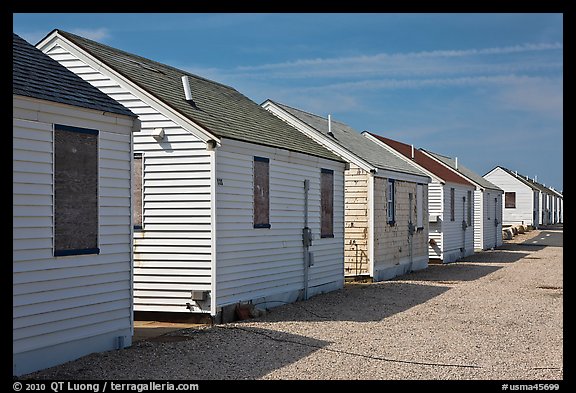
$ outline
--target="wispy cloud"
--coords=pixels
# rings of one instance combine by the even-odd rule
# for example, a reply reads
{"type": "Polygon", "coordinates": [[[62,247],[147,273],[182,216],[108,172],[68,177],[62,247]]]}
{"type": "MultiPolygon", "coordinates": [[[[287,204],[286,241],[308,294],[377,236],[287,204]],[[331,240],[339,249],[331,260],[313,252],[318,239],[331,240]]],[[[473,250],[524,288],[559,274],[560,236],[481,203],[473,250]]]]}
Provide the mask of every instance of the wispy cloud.
{"type": "Polygon", "coordinates": [[[553,82],[557,82],[558,78],[526,76],[510,74],[511,75],[479,76],[475,76],[444,78],[397,79],[372,79],[352,82],[336,83],[328,84],[320,86],[293,88],[301,93],[330,90],[334,91],[375,90],[394,89],[413,89],[431,87],[458,87],[481,86],[494,84],[501,85],[516,85],[516,86],[535,81],[544,82],[548,81],[553,82]]]}
{"type": "Polygon", "coordinates": [[[407,59],[432,58],[460,57],[484,55],[497,55],[538,51],[542,51],[563,49],[563,44],[559,43],[527,43],[525,44],[512,46],[461,50],[441,50],[399,53],[382,53],[370,56],[361,56],[330,58],[302,59],[286,62],[265,64],[252,66],[239,66],[236,70],[243,71],[258,71],[323,65],[324,66],[347,65],[385,62],[390,60],[407,59]]]}
{"type": "Polygon", "coordinates": [[[96,41],[103,41],[111,37],[109,30],[106,28],[87,29],[79,28],[71,29],[70,33],[76,34],[85,38],[90,39],[96,41]]]}

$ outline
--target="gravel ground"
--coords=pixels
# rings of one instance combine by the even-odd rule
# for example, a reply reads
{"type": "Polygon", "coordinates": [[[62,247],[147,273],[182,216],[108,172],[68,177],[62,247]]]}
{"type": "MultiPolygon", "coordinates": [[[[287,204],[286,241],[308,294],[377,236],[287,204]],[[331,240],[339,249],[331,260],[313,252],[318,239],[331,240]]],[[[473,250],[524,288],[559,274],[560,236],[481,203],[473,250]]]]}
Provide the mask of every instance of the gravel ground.
{"type": "Polygon", "coordinates": [[[449,265],[430,265],[428,269],[408,274],[387,282],[347,284],[344,289],[315,297],[309,300],[275,308],[263,317],[242,322],[171,332],[159,340],[141,340],[128,349],[90,355],[69,363],[24,376],[33,379],[93,379],[98,380],[149,379],[351,379],[374,380],[404,379],[408,380],[427,379],[455,380],[488,379],[563,380],[563,247],[519,244],[538,235],[541,231],[535,230],[515,237],[496,250],[480,252],[449,265]]]}

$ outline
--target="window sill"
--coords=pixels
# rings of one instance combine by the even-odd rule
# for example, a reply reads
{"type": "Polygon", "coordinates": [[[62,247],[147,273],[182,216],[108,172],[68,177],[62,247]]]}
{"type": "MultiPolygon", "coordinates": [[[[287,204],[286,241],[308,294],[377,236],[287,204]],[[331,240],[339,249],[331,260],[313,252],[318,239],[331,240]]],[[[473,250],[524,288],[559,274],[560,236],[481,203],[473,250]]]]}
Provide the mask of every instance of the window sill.
{"type": "Polygon", "coordinates": [[[334,238],[334,234],[324,234],[326,235],[321,235],[321,238],[334,238]]]}
{"type": "Polygon", "coordinates": [[[54,257],[67,256],[84,255],[88,255],[99,254],[101,249],[97,248],[90,248],[88,249],[84,249],[62,250],[54,250],[54,257]]]}
{"type": "Polygon", "coordinates": [[[254,223],[253,228],[258,229],[267,229],[271,228],[271,225],[269,224],[255,224],[254,223]]]}

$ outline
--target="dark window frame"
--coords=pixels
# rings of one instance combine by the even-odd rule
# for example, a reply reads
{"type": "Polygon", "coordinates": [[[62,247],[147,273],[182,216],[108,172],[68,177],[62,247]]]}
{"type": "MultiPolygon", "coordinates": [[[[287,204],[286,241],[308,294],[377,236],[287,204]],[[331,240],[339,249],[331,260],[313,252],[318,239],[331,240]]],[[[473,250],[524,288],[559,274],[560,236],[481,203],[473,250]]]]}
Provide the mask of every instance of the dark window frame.
{"type": "Polygon", "coordinates": [[[504,208],[510,209],[515,208],[516,208],[516,192],[505,192],[504,195],[504,208]],[[512,199],[512,200],[510,199],[511,197],[512,199]]]}
{"type": "Polygon", "coordinates": [[[395,179],[388,179],[386,186],[386,218],[387,224],[392,226],[395,225],[395,210],[396,212],[395,204],[396,200],[395,195],[395,179]]]}
{"type": "MultiPolygon", "coordinates": [[[[99,130],[78,127],[60,124],[54,124],[53,139],[53,193],[52,197],[53,209],[53,257],[84,255],[96,255],[100,253],[99,242],[100,216],[99,189],[100,185],[99,172],[99,160],[100,156],[99,145],[99,130]],[[90,173],[94,179],[94,184],[83,185],[83,189],[91,185],[94,187],[95,195],[87,197],[96,205],[92,216],[85,219],[89,224],[82,227],[92,226],[94,231],[92,240],[93,246],[88,247],[66,248],[62,246],[59,236],[64,236],[58,228],[59,225],[66,225],[65,222],[61,224],[60,214],[65,214],[71,210],[69,206],[66,209],[66,204],[71,200],[66,198],[72,195],[78,198],[78,193],[67,191],[64,193],[59,184],[67,179],[78,180],[70,177],[71,171],[58,167],[66,164],[58,159],[62,154],[58,151],[60,146],[65,147],[58,142],[59,136],[64,135],[75,135],[74,134],[95,136],[93,172],[90,173]],[[61,205],[59,195],[64,195],[62,205],[64,206],[61,211],[59,207],[61,205]],[[65,179],[61,178],[60,173],[66,173],[65,179]]],[[[73,200],[77,205],[77,209],[84,218],[88,215],[88,210],[86,201],[81,201],[73,200]]],[[[69,243],[69,240],[63,240],[64,242],[69,243]]],[[[71,157],[68,153],[65,157],[71,157]]],[[[74,227],[72,229],[67,232],[74,231],[74,227]]],[[[66,228],[62,230],[66,233],[66,228]]]]}
{"type": "Polygon", "coordinates": [[[320,223],[321,229],[321,238],[334,238],[334,170],[321,168],[320,183],[320,201],[321,219],[320,223]],[[328,175],[330,176],[330,181],[331,187],[329,196],[326,196],[324,192],[325,188],[324,186],[328,175]],[[330,214],[329,220],[327,220],[327,214],[330,214]],[[331,203],[327,204],[328,199],[331,203]],[[329,226],[326,229],[325,224],[329,226]],[[326,211],[329,210],[329,213],[326,211]]]}
{"type": "Polygon", "coordinates": [[[270,158],[254,156],[253,161],[253,228],[258,229],[267,229],[271,228],[270,219],[270,192],[269,169],[270,158]],[[261,186],[265,184],[257,184],[257,167],[261,165],[260,163],[266,163],[266,183],[262,194],[266,195],[266,211],[264,215],[263,206],[258,205],[263,202],[262,197],[258,198],[257,190],[259,185],[261,186]],[[263,218],[259,216],[263,214],[263,218]],[[263,220],[264,217],[267,220],[263,220]]]}

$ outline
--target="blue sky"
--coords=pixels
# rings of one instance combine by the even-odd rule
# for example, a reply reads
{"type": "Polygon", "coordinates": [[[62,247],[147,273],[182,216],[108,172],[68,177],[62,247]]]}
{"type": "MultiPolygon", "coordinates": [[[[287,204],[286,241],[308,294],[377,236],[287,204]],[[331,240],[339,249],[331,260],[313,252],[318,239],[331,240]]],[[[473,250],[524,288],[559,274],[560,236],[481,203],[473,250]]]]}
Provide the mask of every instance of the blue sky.
{"type": "Polygon", "coordinates": [[[497,165],[509,168],[559,190],[563,190],[563,15],[548,13],[416,14],[339,14],[335,13],[293,14],[60,14],[13,14],[13,31],[34,45],[54,28],[75,33],[120,49],[180,68],[233,87],[259,104],[268,98],[323,116],[331,115],[359,131],[366,130],[448,156],[457,156],[462,164],[482,175],[497,165]]]}

